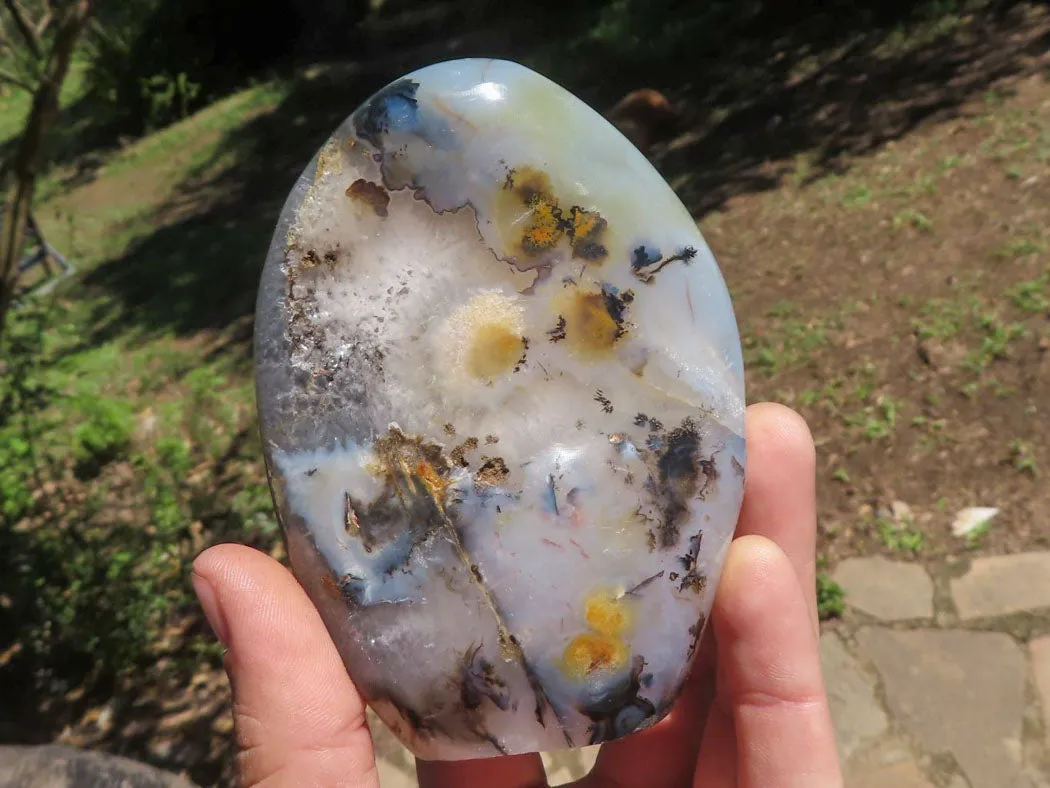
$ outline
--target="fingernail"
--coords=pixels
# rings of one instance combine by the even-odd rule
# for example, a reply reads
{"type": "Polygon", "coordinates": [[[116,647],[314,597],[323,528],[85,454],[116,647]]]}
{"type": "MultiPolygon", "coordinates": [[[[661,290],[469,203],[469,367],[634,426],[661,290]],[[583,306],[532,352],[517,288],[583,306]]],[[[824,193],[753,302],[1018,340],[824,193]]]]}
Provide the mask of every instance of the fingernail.
{"type": "Polygon", "coordinates": [[[203,609],[206,618],[214,633],[223,646],[228,647],[228,630],[224,619],[214,590],[209,581],[199,574],[191,572],[191,583],[203,609]]]}

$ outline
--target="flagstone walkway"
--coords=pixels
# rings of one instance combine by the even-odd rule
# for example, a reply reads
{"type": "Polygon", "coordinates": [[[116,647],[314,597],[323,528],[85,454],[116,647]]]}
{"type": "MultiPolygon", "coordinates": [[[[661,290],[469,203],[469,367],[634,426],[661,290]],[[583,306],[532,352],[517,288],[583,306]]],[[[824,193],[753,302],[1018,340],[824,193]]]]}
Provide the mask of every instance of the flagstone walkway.
{"type": "MultiPolygon", "coordinates": [[[[1050,552],[960,560],[933,566],[876,557],[848,559],[838,566],[833,577],[847,590],[847,609],[842,619],[824,626],[821,638],[822,660],[848,788],[1050,788],[1050,552]]],[[[415,785],[413,761],[377,721],[373,727],[379,740],[381,783],[385,788],[408,788],[415,785]]],[[[597,748],[544,755],[552,786],[581,777],[591,767],[597,748]]]]}
{"type": "Polygon", "coordinates": [[[820,642],[826,677],[848,787],[899,786],[903,788],[1043,788],[1050,785],[1050,552],[980,558],[931,567],[876,558],[852,558],[840,564],[833,576],[847,591],[848,609],[843,620],[825,628],[820,642]]]}

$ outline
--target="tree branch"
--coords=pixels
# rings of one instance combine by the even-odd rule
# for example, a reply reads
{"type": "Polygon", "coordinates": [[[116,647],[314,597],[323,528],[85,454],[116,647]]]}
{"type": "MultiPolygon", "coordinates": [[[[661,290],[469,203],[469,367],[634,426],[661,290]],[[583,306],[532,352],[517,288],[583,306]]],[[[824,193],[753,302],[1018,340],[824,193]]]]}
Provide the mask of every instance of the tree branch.
{"type": "Polygon", "coordinates": [[[4,4],[12,17],[18,30],[32,54],[38,59],[43,56],[35,26],[31,24],[24,10],[17,0],[4,0],[4,4]]]}
{"type": "Polygon", "coordinates": [[[54,16],[50,10],[46,10],[36,25],[36,34],[39,38],[44,36],[54,20],[54,16]]]}
{"type": "Polygon", "coordinates": [[[10,34],[7,29],[4,16],[0,14],[0,43],[6,48],[12,48],[13,46],[10,34]]]}
{"type": "MultiPolygon", "coordinates": [[[[18,272],[23,235],[31,206],[36,176],[40,166],[41,152],[46,134],[59,113],[59,96],[62,84],[67,75],[75,44],[92,11],[93,0],[75,0],[63,14],[57,28],[46,68],[36,89],[20,142],[11,161],[5,168],[13,180],[5,201],[3,214],[0,218],[0,336],[2,336],[5,316],[11,304],[18,272]]],[[[9,8],[14,0],[5,0],[9,8]]]]}
{"type": "Polygon", "coordinates": [[[3,69],[0,69],[0,82],[10,84],[25,90],[28,92],[33,92],[34,88],[33,86],[11,73],[3,69]]]}

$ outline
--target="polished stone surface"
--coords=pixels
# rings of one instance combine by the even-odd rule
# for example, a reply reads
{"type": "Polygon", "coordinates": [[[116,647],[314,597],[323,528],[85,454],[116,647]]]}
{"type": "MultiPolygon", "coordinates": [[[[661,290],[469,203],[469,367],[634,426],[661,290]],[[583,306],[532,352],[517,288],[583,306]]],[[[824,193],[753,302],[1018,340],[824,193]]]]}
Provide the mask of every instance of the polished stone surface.
{"type": "Polygon", "coordinates": [[[329,139],[295,185],[280,220],[261,281],[256,326],[259,408],[269,471],[294,570],[317,605],[357,685],[374,709],[417,756],[452,759],[590,745],[645,728],[666,715],[683,681],[708,612],[742,497],[745,461],[743,375],[736,324],[723,279],[691,216],[649,162],[600,116],[560,87],[518,64],[489,60],[462,60],[431,66],[392,83],[367,101],[329,139]]]}

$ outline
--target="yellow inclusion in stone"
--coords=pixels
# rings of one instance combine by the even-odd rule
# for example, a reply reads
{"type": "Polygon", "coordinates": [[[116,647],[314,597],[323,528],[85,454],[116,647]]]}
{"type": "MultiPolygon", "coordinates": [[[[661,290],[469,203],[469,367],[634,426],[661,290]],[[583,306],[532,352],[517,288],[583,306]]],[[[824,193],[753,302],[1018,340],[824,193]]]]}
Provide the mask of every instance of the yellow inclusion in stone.
{"type": "Polygon", "coordinates": [[[480,326],[476,331],[467,362],[468,369],[472,375],[478,378],[489,379],[495,378],[511,370],[524,353],[523,338],[505,325],[493,323],[480,326]]]}
{"type": "Polygon", "coordinates": [[[573,638],[566,647],[563,656],[563,667],[565,674],[574,679],[581,679],[596,672],[616,670],[626,665],[628,656],[628,647],[621,639],[597,633],[584,633],[573,638]]]}

